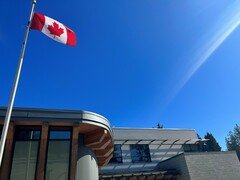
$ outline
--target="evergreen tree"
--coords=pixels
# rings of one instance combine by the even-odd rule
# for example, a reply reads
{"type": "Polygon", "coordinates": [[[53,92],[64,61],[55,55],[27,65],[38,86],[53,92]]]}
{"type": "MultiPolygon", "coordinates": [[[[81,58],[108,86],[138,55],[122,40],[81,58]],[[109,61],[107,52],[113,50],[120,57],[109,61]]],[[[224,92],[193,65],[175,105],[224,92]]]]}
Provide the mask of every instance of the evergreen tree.
{"type": "Polygon", "coordinates": [[[228,136],[229,137],[225,138],[226,144],[228,150],[234,150],[238,153],[237,154],[240,161],[240,127],[237,123],[236,126],[234,128],[233,132],[231,131],[229,131],[228,136]]]}
{"type": "Polygon", "coordinates": [[[162,126],[158,121],[157,128],[163,128],[163,124],[162,126]]]}
{"type": "Polygon", "coordinates": [[[198,139],[202,139],[200,135],[197,133],[197,135],[198,139]]]}
{"type": "Polygon", "coordinates": [[[205,139],[209,139],[206,143],[206,151],[221,151],[221,148],[218,143],[214,137],[211,133],[207,132],[205,136],[204,137],[205,139]]]}

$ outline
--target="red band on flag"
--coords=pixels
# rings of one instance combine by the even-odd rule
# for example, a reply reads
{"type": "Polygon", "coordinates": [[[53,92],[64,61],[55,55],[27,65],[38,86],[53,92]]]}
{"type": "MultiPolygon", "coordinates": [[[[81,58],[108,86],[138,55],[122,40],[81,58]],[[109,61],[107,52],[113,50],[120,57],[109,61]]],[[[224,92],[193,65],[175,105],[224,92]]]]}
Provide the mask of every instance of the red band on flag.
{"type": "Polygon", "coordinates": [[[42,31],[40,30],[42,30],[45,23],[45,16],[39,13],[35,12],[33,17],[32,20],[31,25],[31,29],[34,29],[42,31]]]}
{"type": "Polygon", "coordinates": [[[76,45],[76,36],[74,32],[68,28],[66,26],[67,35],[68,39],[67,37],[67,45],[74,46],[76,45]]]}
{"type": "Polygon", "coordinates": [[[76,36],[74,32],[70,29],[61,23],[51,18],[36,12],[35,12],[33,17],[32,20],[30,28],[33,29],[35,29],[40,31],[46,35],[54,40],[59,42],[65,44],[72,46],[76,46],[76,36]]]}

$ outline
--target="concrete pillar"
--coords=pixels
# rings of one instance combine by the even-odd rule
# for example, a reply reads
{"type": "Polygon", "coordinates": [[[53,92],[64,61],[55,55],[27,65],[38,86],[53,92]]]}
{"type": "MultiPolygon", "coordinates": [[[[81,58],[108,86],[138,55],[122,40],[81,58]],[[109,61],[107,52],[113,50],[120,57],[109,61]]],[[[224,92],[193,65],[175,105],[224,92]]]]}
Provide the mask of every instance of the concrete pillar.
{"type": "Polygon", "coordinates": [[[78,149],[78,153],[77,166],[76,180],[97,180],[99,179],[98,174],[98,166],[94,152],[89,148],[83,145],[80,145],[78,149]]]}

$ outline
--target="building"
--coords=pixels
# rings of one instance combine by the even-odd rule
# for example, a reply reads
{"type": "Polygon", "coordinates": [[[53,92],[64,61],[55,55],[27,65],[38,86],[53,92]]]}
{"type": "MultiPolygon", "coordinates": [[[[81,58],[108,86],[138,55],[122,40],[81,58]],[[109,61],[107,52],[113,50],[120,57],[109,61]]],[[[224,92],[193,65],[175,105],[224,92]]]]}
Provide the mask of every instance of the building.
{"type": "MultiPolygon", "coordinates": [[[[2,166],[0,170],[0,179],[5,180],[108,180],[151,180],[158,179],[181,180],[240,180],[240,164],[235,152],[204,152],[204,139],[198,139],[196,132],[190,129],[157,129],[151,128],[147,129],[131,128],[112,128],[106,118],[95,113],[85,111],[67,110],[59,110],[24,108],[15,108],[13,111],[6,142],[2,166]]],[[[6,112],[6,108],[0,108],[0,125],[3,125],[4,119],[6,112]]]]}
{"type": "MultiPolygon", "coordinates": [[[[0,179],[3,180],[98,180],[98,169],[107,164],[112,157],[113,147],[112,129],[107,119],[97,114],[91,112],[83,111],[57,110],[20,108],[19,108],[15,108],[12,113],[11,122],[9,126],[2,165],[0,171],[0,179]]],[[[0,124],[3,124],[6,112],[6,108],[0,108],[0,124]]]]}
{"type": "Polygon", "coordinates": [[[195,130],[185,129],[155,129],[151,128],[147,129],[119,128],[113,128],[114,142],[114,154],[108,165],[103,167],[100,171],[100,180],[127,180],[125,179],[133,180],[153,180],[158,179],[181,180],[240,180],[240,164],[236,154],[236,152],[204,152],[204,145],[205,139],[199,139],[195,130]]]}

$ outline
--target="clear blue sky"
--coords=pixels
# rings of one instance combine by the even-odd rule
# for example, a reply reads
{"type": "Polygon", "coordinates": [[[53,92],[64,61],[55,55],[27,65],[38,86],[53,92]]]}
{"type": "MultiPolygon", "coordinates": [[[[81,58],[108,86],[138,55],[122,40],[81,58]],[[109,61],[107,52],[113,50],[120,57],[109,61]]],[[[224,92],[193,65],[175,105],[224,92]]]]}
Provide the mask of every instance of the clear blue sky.
{"type": "MultiPolygon", "coordinates": [[[[225,137],[240,119],[240,1],[236,0],[82,0],[60,1],[54,0],[44,1],[38,0],[35,10],[63,23],[76,32],[77,36],[77,47],[70,47],[57,43],[38,31],[30,32],[20,80],[14,106],[19,107],[89,110],[107,117],[114,127],[138,127],[151,128],[159,122],[167,128],[188,128],[195,129],[203,137],[207,131],[211,132],[223,148],[225,148],[225,137]]],[[[31,0],[1,0],[0,5],[1,19],[0,34],[0,50],[1,54],[0,63],[0,106],[7,106],[13,82],[31,5],[31,0]]]]}

